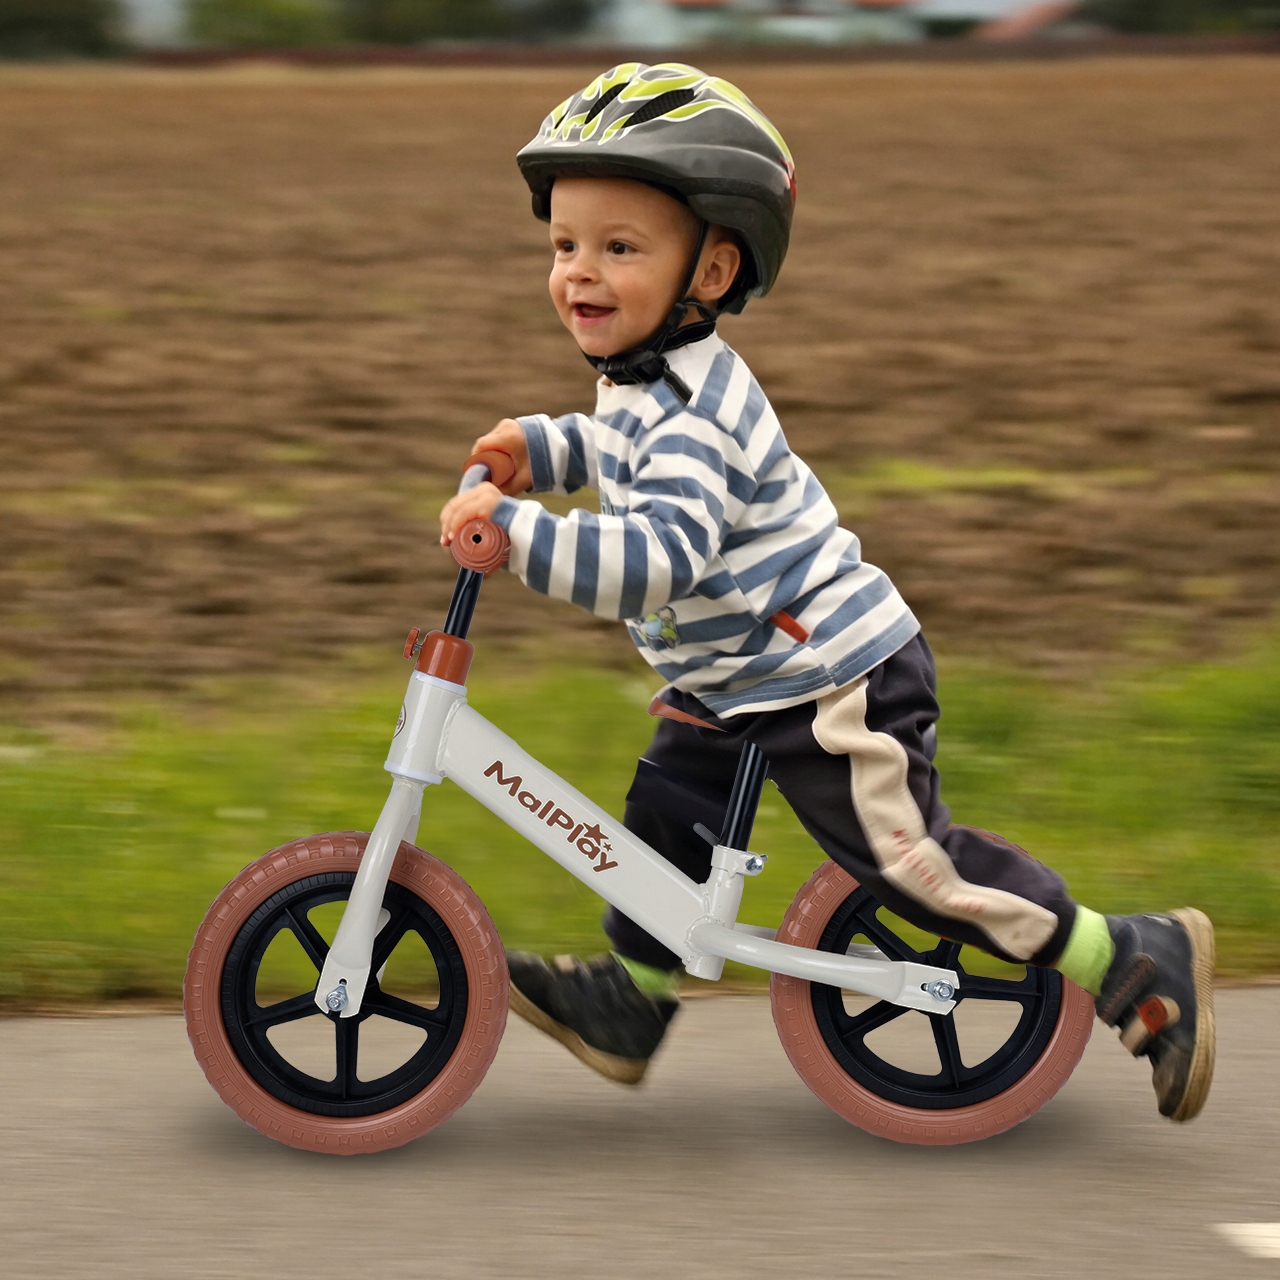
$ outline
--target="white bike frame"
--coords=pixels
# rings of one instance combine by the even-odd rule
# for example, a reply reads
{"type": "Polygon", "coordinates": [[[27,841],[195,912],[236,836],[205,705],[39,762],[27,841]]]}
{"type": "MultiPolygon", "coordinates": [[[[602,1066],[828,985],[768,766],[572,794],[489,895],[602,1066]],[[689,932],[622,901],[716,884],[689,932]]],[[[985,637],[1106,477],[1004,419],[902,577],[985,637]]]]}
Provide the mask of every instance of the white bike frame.
{"type": "MultiPolygon", "coordinates": [[[[720,978],[725,959],[815,982],[857,991],[895,1004],[932,1013],[951,1013],[958,981],[955,971],[888,959],[872,947],[851,948],[845,956],[778,943],[773,929],[737,923],[745,876],[760,874],[766,857],[720,844],[713,846],[711,874],[705,885],[694,882],[592,801],[542,765],[466,703],[466,687],[418,669],[412,674],[385,765],[395,781],[368,842],[344,913],[317,984],[315,1000],[321,1010],[351,1018],[359,1013],[368,979],[375,936],[390,916],[381,906],[400,841],[415,841],[425,788],[448,778],[678,955],[691,975],[712,981],[720,978]]],[[[465,471],[460,493],[490,477],[487,465],[472,465],[465,471]]]]}
{"type": "Polygon", "coordinates": [[[351,1018],[359,1012],[369,975],[374,939],[387,918],[381,904],[400,840],[415,841],[425,788],[448,778],[678,955],[691,975],[712,980],[720,978],[725,959],[857,992],[927,1013],[951,1013],[959,978],[953,970],[890,960],[869,947],[845,956],[776,942],[773,930],[736,922],[745,876],[760,874],[764,857],[718,844],[713,848],[711,876],[705,885],[694,882],[592,801],[541,764],[467,704],[466,687],[416,670],[411,678],[385,766],[395,781],[367,845],[344,914],[317,985],[315,999],[320,1009],[351,1018]]]}

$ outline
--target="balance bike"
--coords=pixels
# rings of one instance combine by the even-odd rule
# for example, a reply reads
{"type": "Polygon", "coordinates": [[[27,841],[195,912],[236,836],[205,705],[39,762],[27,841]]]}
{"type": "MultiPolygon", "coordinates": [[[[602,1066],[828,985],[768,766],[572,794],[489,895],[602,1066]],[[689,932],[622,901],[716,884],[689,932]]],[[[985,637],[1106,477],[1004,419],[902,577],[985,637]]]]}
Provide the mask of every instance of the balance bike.
{"type": "MultiPolygon", "coordinates": [[[[1093,1023],[1093,999],[1054,970],[1027,967],[1000,977],[966,970],[958,942],[922,936],[882,910],[869,892],[829,860],[801,887],[777,930],[737,921],[745,877],[760,874],[766,858],[747,849],[768,762],[752,743],[743,748],[723,830],[712,835],[712,869],[705,885],[689,879],[589,798],[552,773],[468,705],[466,683],[473,648],[466,638],[484,577],[506,560],[506,532],[479,519],[466,525],[452,547],[461,566],[444,626],[424,638],[411,631],[405,654],[417,658],[385,764],[394,781],[372,833],[334,832],[293,840],[248,865],[216,898],[196,934],[183,985],[188,1038],[209,1081],[234,1112],[261,1132],[290,1146],[338,1154],[374,1152],[404,1144],[445,1120],[471,1097],[495,1057],[508,1015],[508,976],[502,944],[482,902],[453,870],[414,845],[425,789],[450,780],[678,955],[690,975],[716,981],[727,958],[771,972],[772,1016],[790,1062],[819,1099],[845,1119],[875,1134],[910,1144],[954,1144],[992,1136],[1028,1118],[1057,1092],[1080,1060],[1093,1023]],[[307,974],[287,999],[259,989],[264,955],[280,939],[301,949],[307,974]],[[431,994],[392,992],[385,972],[400,948],[410,946],[429,962],[431,994]],[[883,1040],[903,1018],[928,1022],[931,1062],[906,1061],[883,1040]],[[975,1051],[961,1043],[955,1010],[990,1008],[1001,1028],[975,1051]],[[370,1018],[401,1033],[398,1050],[372,1040],[370,1018]],[[289,1045],[302,1023],[313,1049],[298,1054],[289,1045]]],[[[460,492],[511,465],[503,454],[470,460],[460,492]]]]}

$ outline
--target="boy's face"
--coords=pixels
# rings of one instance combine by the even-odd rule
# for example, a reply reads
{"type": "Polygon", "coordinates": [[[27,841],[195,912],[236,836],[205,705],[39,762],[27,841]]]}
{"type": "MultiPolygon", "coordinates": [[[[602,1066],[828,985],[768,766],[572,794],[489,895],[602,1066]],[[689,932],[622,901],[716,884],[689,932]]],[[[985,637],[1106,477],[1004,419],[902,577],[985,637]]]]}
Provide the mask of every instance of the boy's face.
{"type": "Polygon", "coordinates": [[[557,179],[552,190],[550,231],[555,257],[549,283],[551,298],[563,323],[587,355],[610,356],[638,346],[658,329],[677,300],[697,238],[699,224],[695,215],[678,201],[643,183],[617,178],[564,177],[557,179]]]}

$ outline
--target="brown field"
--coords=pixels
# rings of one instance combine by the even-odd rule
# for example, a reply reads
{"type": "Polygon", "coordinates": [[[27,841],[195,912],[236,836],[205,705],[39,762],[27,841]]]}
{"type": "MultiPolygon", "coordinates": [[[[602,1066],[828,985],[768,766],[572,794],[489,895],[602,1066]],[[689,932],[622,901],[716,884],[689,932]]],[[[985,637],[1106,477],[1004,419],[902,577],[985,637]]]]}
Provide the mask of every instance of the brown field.
{"type": "MultiPolygon", "coordinates": [[[[371,641],[398,644],[406,625],[438,616],[453,576],[433,519],[472,437],[502,414],[591,406],[590,377],[544,298],[547,251],[511,158],[550,107],[585,78],[583,70],[295,71],[264,68],[202,72],[5,70],[0,80],[0,685],[14,712],[54,689],[185,685],[200,674],[261,669],[371,641]]],[[[872,559],[893,573],[939,647],[1067,670],[1124,654],[1213,653],[1239,621],[1270,616],[1280,585],[1280,67],[1264,58],[1109,60],[1007,65],[741,66],[710,59],[775,118],[798,157],[800,204],[792,254],[777,290],[724,328],[758,373],[798,450],[819,469],[872,559]]],[[[576,652],[622,655],[621,630],[538,599],[501,575],[476,630],[491,637],[571,637],[576,652]]]]}

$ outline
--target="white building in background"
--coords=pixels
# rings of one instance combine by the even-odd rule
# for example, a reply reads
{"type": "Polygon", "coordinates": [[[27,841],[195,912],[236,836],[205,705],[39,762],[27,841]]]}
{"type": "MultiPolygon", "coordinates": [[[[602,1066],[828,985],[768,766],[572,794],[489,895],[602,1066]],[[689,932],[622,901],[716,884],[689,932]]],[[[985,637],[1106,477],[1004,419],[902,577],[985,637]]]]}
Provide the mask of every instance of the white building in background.
{"type": "Polygon", "coordinates": [[[1080,0],[599,0],[598,14],[584,41],[623,47],[666,49],[724,44],[821,45],[910,42],[932,35],[969,33],[981,40],[1016,40],[1039,36],[1067,37],[1099,34],[1099,29],[1079,19],[1080,0]]]}
{"type": "Polygon", "coordinates": [[[671,48],[721,43],[799,44],[824,45],[871,41],[896,42],[920,39],[921,25],[909,16],[901,0],[867,0],[859,5],[848,0],[605,0],[587,35],[594,42],[628,47],[671,48]]]}
{"type": "Polygon", "coordinates": [[[189,41],[185,0],[118,0],[123,19],[124,37],[131,44],[146,48],[171,48],[185,45],[189,41]]]}
{"type": "MultiPolygon", "coordinates": [[[[889,43],[921,40],[930,21],[953,19],[991,22],[1021,11],[1050,7],[1030,0],[597,0],[597,14],[590,27],[573,41],[578,44],[660,50],[737,43],[827,45],[875,42],[889,43]]],[[[124,16],[124,33],[129,42],[148,49],[188,45],[187,0],[118,0],[124,16]]]]}

